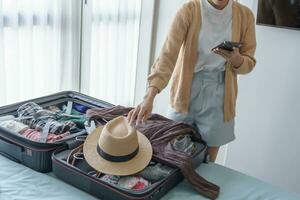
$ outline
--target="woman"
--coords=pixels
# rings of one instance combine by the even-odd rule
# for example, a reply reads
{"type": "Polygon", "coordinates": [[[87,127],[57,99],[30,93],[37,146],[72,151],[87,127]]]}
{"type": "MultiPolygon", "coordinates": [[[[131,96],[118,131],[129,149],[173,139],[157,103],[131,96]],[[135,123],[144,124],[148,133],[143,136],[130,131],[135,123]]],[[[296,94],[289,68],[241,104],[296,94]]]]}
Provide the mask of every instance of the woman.
{"type": "Polygon", "coordinates": [[[192,0],[183,5],[176,15],[166,40],[159,56],[152,68],[151,73],[148,78],[149,87],[143,102],[130,112],[127,119],[132,123],[135,119],[137,123],[146,121],[152,111],[153,103],[155,96],[164,89],[167,85],[172,75],[172,86],[170,95],[171,108],[169,112],[169,118],[178,121],[184,121],[193,125],[197,128],[203,139],[208,143],[210,159],[213,163],[217,156],[219,147],[234,140],[234,127],[235,109],[237,93],[237,75],[250,73],[256,64],[254,56],[256,46],[254,16],[248,8],[232,0],[192,0]],[[224,41],[242,42],[242,48],[232,51],[228,51],[221,49],[211,49],[224,41]]]}

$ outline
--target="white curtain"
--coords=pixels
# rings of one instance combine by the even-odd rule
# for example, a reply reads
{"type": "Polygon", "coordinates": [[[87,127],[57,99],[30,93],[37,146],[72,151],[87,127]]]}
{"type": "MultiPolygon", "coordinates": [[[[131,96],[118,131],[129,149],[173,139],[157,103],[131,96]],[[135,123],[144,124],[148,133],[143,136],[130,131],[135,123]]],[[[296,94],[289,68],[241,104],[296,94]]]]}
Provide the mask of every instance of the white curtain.
{"type": "Polygon", "coordinates": [[[79,22],[80,0],[0,0],[0,105],[2,105],[43,95],[67,89],[78,89],[79,81],[79,43],[80,24],[79,22]]]}
{"type": "MultiPolygon", "coordinates": [[[[93,96],[111,103],[116,104],[129,106],[133,104],[134,96],[136,70],[139,32],[141,5],[141,0],[92,0],[92,15],[90,19],[91,21],[91,32],[86,34],[90,39],[89,51],[88,55],[84,54],[82,55],[89,57],[89,66],[84,66],[83,70],[87,71],[88,77],[84,83],[86,90],[85,92],[93,96]]],[[[143,68],[147,66],[139,66],[143,68]]]]}

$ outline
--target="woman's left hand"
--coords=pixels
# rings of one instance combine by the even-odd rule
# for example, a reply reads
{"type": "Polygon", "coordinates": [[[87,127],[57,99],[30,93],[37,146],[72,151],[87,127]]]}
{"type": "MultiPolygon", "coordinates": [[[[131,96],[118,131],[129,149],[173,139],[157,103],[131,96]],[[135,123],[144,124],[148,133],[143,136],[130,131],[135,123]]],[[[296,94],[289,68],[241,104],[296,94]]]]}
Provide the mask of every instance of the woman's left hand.
{"type": "Polygon", "coordinates": [[[222,56],[223,57],[229,62],[233,65],[233,67],[237,68],[241,66],[244,60],[243,56],[240,53],[238,48],[234,48],[234,50],[232,51],[225,50],[220,48],[215,48],[217,49],[212,50],[213,52],[222,56]]]}

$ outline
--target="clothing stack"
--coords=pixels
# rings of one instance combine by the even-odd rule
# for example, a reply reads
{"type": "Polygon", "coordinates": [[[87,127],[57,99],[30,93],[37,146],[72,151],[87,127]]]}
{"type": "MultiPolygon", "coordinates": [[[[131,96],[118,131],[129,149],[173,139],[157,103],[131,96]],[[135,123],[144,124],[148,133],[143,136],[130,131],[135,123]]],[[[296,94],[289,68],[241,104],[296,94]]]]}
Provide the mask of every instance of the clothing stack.
{"type": "Polygon", "coordinates": [[[84,124],[86,120],[85,114],[81,112],[82,108],[78,108],[79,104],[73,108],[70,113],[66,113],[67,107],[66,105],[62,105],[60,109],[58,106],[51,106],[45,109],[33,102],[29,102],[20,106],[17,111],[17,116],[9,115],[0,117],[0,126],[4,128],[8,129],[21,135],[33,141],[44,143],[52,143],[60,140],[74,133],[80,132],[84,128],[84,124]]]}

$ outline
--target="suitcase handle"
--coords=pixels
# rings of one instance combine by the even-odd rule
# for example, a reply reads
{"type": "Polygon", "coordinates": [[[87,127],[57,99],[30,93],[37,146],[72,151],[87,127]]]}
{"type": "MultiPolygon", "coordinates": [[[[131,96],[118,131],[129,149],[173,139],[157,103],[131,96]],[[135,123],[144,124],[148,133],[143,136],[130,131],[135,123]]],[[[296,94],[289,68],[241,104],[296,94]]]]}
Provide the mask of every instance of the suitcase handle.
{"type": "Polygon", "coordinates": [[[9,159],[14,161],[17,162],[21,163],[22,160],[23,148],[19,146],[13,144],[5,141],[2,138],[0,141],[0,154],[1,154],[9,159]]]}

